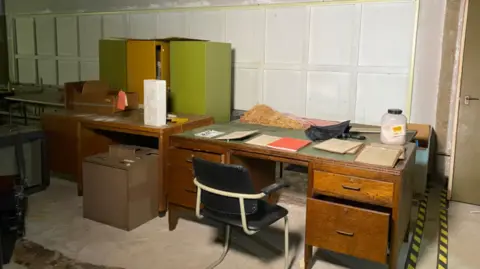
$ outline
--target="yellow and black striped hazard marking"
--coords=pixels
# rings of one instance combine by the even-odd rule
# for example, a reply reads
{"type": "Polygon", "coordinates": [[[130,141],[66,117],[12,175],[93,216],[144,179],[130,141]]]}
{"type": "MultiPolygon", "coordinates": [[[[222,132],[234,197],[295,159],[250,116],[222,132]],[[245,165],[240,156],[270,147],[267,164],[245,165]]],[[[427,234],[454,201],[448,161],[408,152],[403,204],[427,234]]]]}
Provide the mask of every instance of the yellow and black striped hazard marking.
{"type": "Polygon", "coordinates": [[[417,261],[419,257],[420,248],[423,237],[423,233],[427,214],[427,210],[429,191],[429,187],[427,187],[424,197],[420,202],[417,214],[417,217],[415,225],[415,229],[413,233],[413,237],[410,244],[405,265],[405,269],[415,269],[416,267],[417,261]]]}
{"type": "Polygon", "coordinates": [[[439,219],[438,254],[437,269],[448,269],[448,211],[447,190],[443,189],[440,194],[440,208],[439,219]]]}

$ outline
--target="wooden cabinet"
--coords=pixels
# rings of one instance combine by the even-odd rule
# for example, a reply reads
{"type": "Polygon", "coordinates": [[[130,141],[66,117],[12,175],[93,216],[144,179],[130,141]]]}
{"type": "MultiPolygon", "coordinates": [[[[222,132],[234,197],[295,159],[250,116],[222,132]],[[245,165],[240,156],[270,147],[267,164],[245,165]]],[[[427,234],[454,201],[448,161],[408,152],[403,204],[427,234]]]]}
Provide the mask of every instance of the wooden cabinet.
{"type": "Polygon", "coordinates": [[[208,115],[213,117],[216,122],[230,122],[232,97],[231,76],[232,70],[231,45],[227,43],[210,42],[200,41],[172,41],[170,45],[171,51],[171,92],[172,110],[174,113],[187,114],[208,115]]]}
{"type": "Polygon", "coordinates": [[[77,148],[78,138],[77,134],[78,130],[78,120],[70,114],[72,113],[64,112],[66,113],[44,113],[41,117],[42,130],[44,130],[47,144],[47,156],[50,170],[59,173],[67,175],[77,175],[77,148]]]}
{"type": "Polygon", "coordinates": [[[143,90],[143,84],[145,79],[159,79],[167,81],[167,89],[170,85],[170,63],[169,40],[147,40],[125,39],[104,39],[99,41],[99,48],[100,80],[108,82],[111,87],[125,90],[131,92],[137,92],[140,104],[143,104],[144,99],[143,90]]]}

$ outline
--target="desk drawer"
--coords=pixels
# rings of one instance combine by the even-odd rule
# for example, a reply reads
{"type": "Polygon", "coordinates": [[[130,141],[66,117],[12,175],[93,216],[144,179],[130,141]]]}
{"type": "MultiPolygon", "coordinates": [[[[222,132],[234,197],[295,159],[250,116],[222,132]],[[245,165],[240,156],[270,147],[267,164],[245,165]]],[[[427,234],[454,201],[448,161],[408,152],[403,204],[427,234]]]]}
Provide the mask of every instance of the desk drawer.
{"type": "Polygon", "coordinates": [[[195,157],[214,162],[222,162],[222,155],[219,154],[200,152],[190,150],[178,149],[170,149],[168,159],[169,164],[175,165],[176,166],[180,166],[191,167],[192,158],[195,157]]]}
{"type": "Polygon", "coordinates": [[[326,195],[373,204],[391,207],[393,198],[394,184],[390,182],[385,182],[367,179],[341,175],[320,171],[314,171],[314,177],[313,188],[315,192],[326,195]]]}
{"type": "Polygon", "coordinates": [[[196,198],[196,187],[193,182],[193,173],[191,167],[189,168],[174,166],[169,165],[169,178],[168,195],[167,193],[168,201],[170,202],[190,208],[195,208],[196,198]]]}
{"type": "Polygon", "coordinates": [[[387,252],[389,229],[389,214],[335,203],[311,198],[308,198],[307,202],[306,225],[306,244],[360,258],[382,263],[386,263],[387,259],[387,252]]]}

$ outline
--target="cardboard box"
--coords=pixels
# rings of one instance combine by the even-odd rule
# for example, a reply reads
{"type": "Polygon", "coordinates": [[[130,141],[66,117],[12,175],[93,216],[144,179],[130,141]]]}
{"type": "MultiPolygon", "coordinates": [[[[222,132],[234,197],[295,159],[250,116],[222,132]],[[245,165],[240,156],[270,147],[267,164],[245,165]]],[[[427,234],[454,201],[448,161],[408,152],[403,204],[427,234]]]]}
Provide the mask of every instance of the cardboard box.
{"type": "Polygon", "coordinates": [[[85,158],[83,165],[83,217],[102,223],[125,230],[130,231],[152,219],[158,216],[158,152],[152,149],[139,147],[132,147],[119,145],[111,148],[110,152],[103,153],[85,158]]]}
{"type": "MultiPolygon", "coordinates": [[[[82,81],[80,82],[71,82],[65,83],[65,107],[68,109],[84,113],[111,114],[122,111],[122,110],[117,109],[117,102],[118,90],[111,89],[107,83],[100,81],[82,81]]],[[[124,110],[129,110],[138,109],[138,95],[134,92],[126,92],[128,105],[124,110]]]]}

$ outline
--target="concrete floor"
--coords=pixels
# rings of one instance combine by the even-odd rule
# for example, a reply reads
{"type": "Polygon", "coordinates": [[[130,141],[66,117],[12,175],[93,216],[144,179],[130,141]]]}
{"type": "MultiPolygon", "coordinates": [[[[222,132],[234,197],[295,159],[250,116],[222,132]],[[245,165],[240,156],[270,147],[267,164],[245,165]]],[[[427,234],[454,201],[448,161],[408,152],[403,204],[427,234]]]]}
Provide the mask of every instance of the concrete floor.
{"type": "MultiPolygon", "coordinates": [[[[102,265],[117,266],[129,269],[145,269],[156,268],[169,269],[180,268],[191,269],[204,268],[217,258],[222,250],[221,244],[215,240],[218,231],[215,227],[190,220],[181,220],[176,230],[172,232],[168,231],[167,218],[157,218],[130,232],[126,232],[82,218],[82,198],[76,196],[76,185],[68,181],[52,179],[52,185],[47,191],[33,195],[30,199],[30,208],[27,220],[27,238],[50,249],[57,250],[69,257],[81,261],[102,265]]],[[[233,234],[232,248],[225,260],[218,268],[222,269],[249,268],[283,268],[283,223],[279,222],[267,231],[248,237],[238,231],[233,234]]],[[[480,214],[476,213],[480,207],[451,202],[449,212],[449,267],[459,269],[478,269],[477,245],[480,240],[480,214]]],[[[438,189],[433,189],[431,194],[425,230],[417,268],[422,269],[436,268],[438,212],[438,189]]],[[[303,256],[303,234],[305,218],[305,206],[288,204],[284,206],[289,210],[290,220],[292,268],[301,268],[300,263],[303,256]]],[[[313,269],[352,268],[365,269],[388,268],[384,266],[341,255],[319,251],[313,269]]],[[[408,245],[404,244],[398,268],[403,269],[408,245]]],[[[25,268],[19,265],[11,264],[5,267],[11,269],[25,268]]]]}

